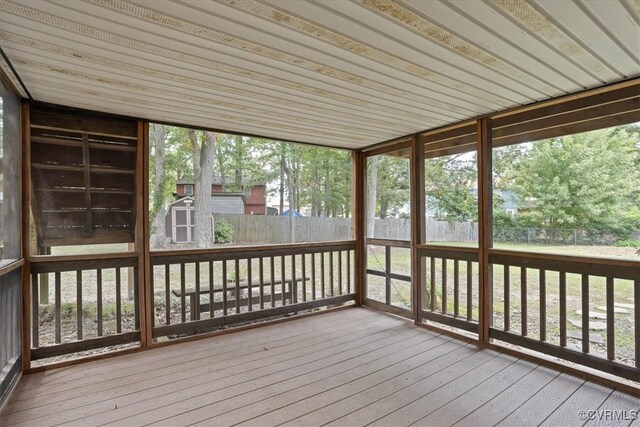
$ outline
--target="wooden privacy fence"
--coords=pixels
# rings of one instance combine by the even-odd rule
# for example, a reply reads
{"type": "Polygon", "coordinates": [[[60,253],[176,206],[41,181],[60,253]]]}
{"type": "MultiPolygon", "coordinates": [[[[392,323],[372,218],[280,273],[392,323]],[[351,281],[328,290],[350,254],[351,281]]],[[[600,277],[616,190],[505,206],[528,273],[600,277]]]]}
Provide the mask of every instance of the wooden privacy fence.
{"type": "MultiPolygon", "coordinates": [[[[234,227],[234,240],[238,243],[290,243],[291,239],[289,218],[280,216],[223,214],[214,214],[214,220],[227,220],[234,227]]],[[[352,220],[347,218],[298,217],[294,217],[295,242],[340,241],[350,239],[352,234],[352,220]]]]}
{"type": "MultiPolygon", "coordinates": [[[[224,214],[214,214],[214,220],[226,220],[234,227],[234,240],[238,243],[291,243],[289,217],[275,216],[224,214]]],[[[296,242],[332,241],[349,239],[352,234],[352,220],[348,218],[304,217],[296,217],[294,221],[296,242]]],[[[477,242],[477,224],[466,222],[452,222],[428,220],[426,223],[427,241],[477,242]]],[[[397,218],[375,219],[374,237],[378,239],[395,240],[411,240],[410,220],[397,218]]]]}
{"type": "Polygon", "coordinates": [[[353,241],[327,243],[279,245],[202,250],[151,252],[152,271],[151,284],[153,295],[153,338],[206,332],[231,325],[323,307],[341,304],[355,300],[354,273],[353,269],[355,245],[353,241]]]}

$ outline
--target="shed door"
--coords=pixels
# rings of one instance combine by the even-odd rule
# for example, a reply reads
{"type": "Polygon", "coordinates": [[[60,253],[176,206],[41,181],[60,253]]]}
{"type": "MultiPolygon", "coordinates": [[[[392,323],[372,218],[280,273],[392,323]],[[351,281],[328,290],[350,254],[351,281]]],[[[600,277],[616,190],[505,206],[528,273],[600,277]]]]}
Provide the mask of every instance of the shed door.
{"type": "Polygon", "coordinates": [[[194,212],[196,210],[192,207],[174,207],[173,210],[172,220],[173,238],[174,243],[193,243],[194,212]]]}

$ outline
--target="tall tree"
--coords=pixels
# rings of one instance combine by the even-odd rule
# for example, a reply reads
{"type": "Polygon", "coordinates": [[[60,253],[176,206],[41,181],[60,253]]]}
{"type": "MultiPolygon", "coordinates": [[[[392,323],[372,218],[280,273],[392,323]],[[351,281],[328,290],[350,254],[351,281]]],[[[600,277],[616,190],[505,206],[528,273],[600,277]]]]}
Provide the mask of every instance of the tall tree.
{"type": "Polygon", "coordinates": [[[210,247],[214,242],[214,236],[212,224],[211,205],[211,196],[213,175],[214,157],[217,135],[210,131],[197,132],[193,129],[189,129],[188,134],[192,149],[193,166],[195,182],[194,189],[195,214],[194,233],[193,240],[196,247],[203,248],[210,247]]]}
{"type": "Polygon", "coordinates": [[[166,203],[167,181],[165,175],[165,142],[166,134],[164,125],[156,124],[150,124],[151,142],[153,152],[154,164],[154,177],[152,190],[153,192],[153,218],[152,223],[153,231],[150,244],[152,248],[163,248],[166,243],[165,216],[167,212],[166,203]]]}
{"type": "Polygon", "coordinates": [[[375,237],[375,223],[377,199],[378,175],[378,167],[380,158],[379,156],[369,157],[367,188],[366,211],[366,231],[367,237],[375,237]]]}

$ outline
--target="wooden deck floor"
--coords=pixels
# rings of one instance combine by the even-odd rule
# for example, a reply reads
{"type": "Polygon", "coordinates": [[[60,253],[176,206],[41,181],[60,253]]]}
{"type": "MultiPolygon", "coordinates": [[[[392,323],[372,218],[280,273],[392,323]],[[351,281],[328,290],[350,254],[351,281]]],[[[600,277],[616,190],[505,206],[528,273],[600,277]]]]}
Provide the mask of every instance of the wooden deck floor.
{"type": "Polygon", "coordinates": [[[469,344],[427,331],[387,315],[365,309],[349,309],[308,318],[27,376],[23,380],[0,420],[0,425],[148,425],[250,425],[255,426],[286,425],[384,425],[388,426],[421,425],[584,425],[578,414],[582,410],[626,410],[628,415],[640,409],[640,399],[494,351],[480,350],[469,344]]]}

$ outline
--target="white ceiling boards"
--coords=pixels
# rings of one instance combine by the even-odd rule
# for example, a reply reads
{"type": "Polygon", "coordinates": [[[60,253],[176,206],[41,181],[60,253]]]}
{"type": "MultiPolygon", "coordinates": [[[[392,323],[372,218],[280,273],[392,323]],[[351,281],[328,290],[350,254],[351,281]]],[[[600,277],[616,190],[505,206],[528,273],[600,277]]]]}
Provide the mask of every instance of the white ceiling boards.
{"type": "Polygon", "coordinates": [[[357,148],[499,110],[571,93],[640,75],[640,4],[633,0],[558,1],[554,0],[436,1],[413,0],[309,1],[229,0],[225,1],[111,0],[78,1],[0,0],[0,45],[35,100],[157,120],[326,145],[357,148]]]}

